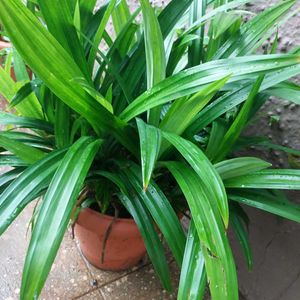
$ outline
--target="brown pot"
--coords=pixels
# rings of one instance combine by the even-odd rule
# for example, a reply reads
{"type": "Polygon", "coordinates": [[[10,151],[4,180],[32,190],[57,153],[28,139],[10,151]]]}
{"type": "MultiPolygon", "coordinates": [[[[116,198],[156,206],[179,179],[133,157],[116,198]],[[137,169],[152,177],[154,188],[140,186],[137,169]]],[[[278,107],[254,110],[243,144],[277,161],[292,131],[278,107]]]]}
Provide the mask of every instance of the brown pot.
{"type": "Polygon", "coordinates": [[[101,214],[89,208],[86,208],[81,211],[75,225],[75,234],[79,242],[82,253],[90,263],[100,269],[118,271],[127,269],[139,263],[146,253],[146,251],[144,243],[137,226],[133,219],[124,219],[118,218],[114,221],[109,234],[107,238],[105,248],[103,245],[109,227],[114,218],[113,217],[101,214]],[[104,250],[104,257],[103,254],[103,248],[104,250]]]}

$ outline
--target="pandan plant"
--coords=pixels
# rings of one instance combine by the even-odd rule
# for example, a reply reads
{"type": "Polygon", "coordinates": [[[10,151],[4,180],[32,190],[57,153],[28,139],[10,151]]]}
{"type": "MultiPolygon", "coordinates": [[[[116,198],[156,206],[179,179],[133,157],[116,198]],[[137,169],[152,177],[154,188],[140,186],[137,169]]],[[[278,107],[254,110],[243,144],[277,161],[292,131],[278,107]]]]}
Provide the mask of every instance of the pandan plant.
{"type": "MultiPolygon", "coordinates": [[[[241,138],[243,130],[270,96],[280,96],[290,101],[299,102],[299,86],[288,80],[300,73],[299,47],[286,54],[276,54],[277,30],[284,21],[296,12],[292,8],[296,0],[283,1],[256,15],[245,11],[244,5],[252,0],[173,0],[162,10],[155,10],[148,0],[140,0],[140,7],[131,13],[125,0],[111,0],[95,11],[96,0],[34,0],[24,3],[18,0],[1,0],[0,5],[0,19],[14,48],[12,60],[18,82],[13,82],[5,70],[0,68],[0,91],[10,103],[9,109],[0,114],[0,123],[6,126],[0,133],[0,164],[11,167],[0,176],[0,233],[4,232],[24,208],[35,199],[40,199],[32,219],[32,233],[24,267],[20,297],[24,299],[36,299],[40,294],[71,218],[75,219],[82,202],[78,200],[87,189],[93,196],[89,204],[101,213],[127,212],[134,218],[143,238],[150,258],[164,288],[171,291],[170,273],[161,239],[164,238],[181,270],[178,299],[202,299],[207,283],[213,300],[238,300],[238,282],[235,264],[227,234],[229,224],[233,227],[245,253],[249,268],[253,263],[246,228],[248,217],[243,208],[244,204],[299,222],[300,218],[299,207],[287,200],[281,190],[300,190],[300,169],[273,169],[270,164],[256,157],[238,157],[235,151],[258,142],[265,147],[277,147],[267,141],[241,138]],[[178,211],[190,216],[189,232],[185,234],[180,224],[178,211]],[[108,23],[111,16],[115,32],[108,31],[108,23]],[[30,81],[26,67],[32,70],[33,76],[30,81]]],[[[279,149],[299,155],[297,150],[283,147],[279,149]]]]}

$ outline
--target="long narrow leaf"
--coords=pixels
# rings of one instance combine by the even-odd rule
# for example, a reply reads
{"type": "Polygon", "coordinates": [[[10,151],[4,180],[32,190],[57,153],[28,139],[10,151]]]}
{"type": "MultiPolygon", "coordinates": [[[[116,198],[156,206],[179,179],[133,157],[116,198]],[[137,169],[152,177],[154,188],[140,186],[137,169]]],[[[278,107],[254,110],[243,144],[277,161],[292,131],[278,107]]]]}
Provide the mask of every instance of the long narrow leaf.
{"type": "Polygon", "coordinates": [[[144,93],[136,99],[121,113],[120,117],[127,121],[144,112],[152,108],[168,102],[175,99],[197,92],[205,85],[221,79],[232,74],[228,82],[234,82],[245,79],[249,79],[249,76],[255,76],[259,74],[265,74],[283,69],[290,66],[299,64],[300,58],[296,55],[268,55],[256,56],[242,57],[209,62],[183,71],[164,80],[151,89],[144,93]]]}
{"type": "MultiPolygon", "coordinates": [[[[19,89],[20,86],[19,83],[14,82],[10,75],[6,73],[4,69],[0,66],[0,94],[2,94],[9,102],[12,101],[12,100],[19,89]]],[[[42,111],[41,107],[37,99],[33,96],[34,97],[26,97],[25,101],[16,106],[16,110],[22,114],[23,116],[37,118],[43,118],[42,111]]]]}
{"type": "Polygon", "coordinates": [[[112,18],[115,31],[117,35],[121,32],[123,28],[130,18],[130,12],[129,7],[126,1],[127,0],[121,0],[116,6],[112,14],[112,18]]]}
{"type": "Polygon", "coordinates": [[[256,191],[248,191],[246,192],[240,191],[229,192],[229,197],[230,199],[239,203],[248,205],[277,215],[291,220],[300,223],[300,206],[289,202],[284,201],[280,201],[277,196],[273,196],[263,193],[256,191]]]}
{"type": "MultiPolygon", "coordinates": [[[[147,74],[147,88],[150,89],[165,78],[166,68],[166,60],[165,55],[164,44],[162,35],[159,24],[149,0],[139,0],[141,4],[144,23],[144,36],[146,56],[147,74]]],[[[148,117],[149,123],[154,125],[158,125],[160,118],[160,109],[161,108],[157,107],[150,111],[148,117]]]]}
{"type": "Polygon", "coordinates": [[[11,114],[0,112],[0,124],[3,125],[13,125],[20,128],[30,128],[36,130],[42,130],[47,132],[48,133],[53,133],[53,125],[49,122],[38,119],[26,117],[21,117],[11,114]]]}
{"type": "Polygon", "coordinates": [[[203,299],[204,294],[207,281],[203,255],[201,251],[201,246],[197,231],[193,221],[191,221],[184,255],[183,264],[181,271],[180,278],[177,300],[192,300],[203,299]]]}
{"type": "Polygon", "coordinates": [[[81,137],[69,150],[63,159],[52,180],[43,201],[32,235],[27,253],[22,277],[21,296],[22,299],[33,299],[38,297],[44,284],[56,255],[69,221],[70,217],[83,183],[96,153],[99,147],[100,141],[91,138],[81,137]]]}
{"type": "Polygon", "coordinates": [[[224,222],[226,228],[227,227],[229,220],[228,203],[225,189],[221,179],[215,169],[202,151],[195,145],[189,141],[182,138],[176,135],[169,133],[163,132],[163,137],[167,139],[170,143],[174,145],[181,154],[188,162],[198,175],[202,185],[206,188],[208,193],[211,200],[219,209],[219,210],[224,222]]]}
{"type": "Polygon", "coordinates": [[[215,169],[219,174],[223,181],[224,180],[245,175],[258,171],[268,168],[272,166],[273,165],[269,163],[258,158],[252,157],[238,157],[240,158],[235,158],[227,160],[225,160],[214,165],[215,169]]]}
{"type": "Polygon", "coordinates": [[[235,233],[237,237],[245,255],[247,261],[248,269],[251,270],[253,266],[253,256],[248,235],[248,234],[243,223],[242,222],[241,218],[238,213],[238,210],[234,210],[235,206],[233,206],[233,207],[230,212],[231,212],[230,222],[235,233]]]}
{"type": "Polygon", "coordinates": [[[119,128],[120,124],[106,109],[99,104],[82,88],[72,82],[76,78],[84,78],[84,75],[70,55],[68,54],[58,42],[44,27],[30,11],[20,1],[8,0],[0,2],[0,17],[14,45],[28,64],[34,71],[56,95],[70,107],[86,118],[94,128],[97,133],[103,132],[104,128],[119,128]],[[98,121],[100,116],[101,122],[98,121]]]}
{"type": "Polygon", "coordinates": [[[131,165],[131,168],[124,168],[123,171],[135,192],[136,192],[139,198],[145,205],[164,236],[176,260],[178,265],[181,266],[183,258],[185,241],[185,236],[182,228],[178,218],[175,213],[168,200],[158,186],[152,182],[150,183],[146,192],[143,189],[141,184],[140,175],[139,169],[131,165]]]}
{"type": "Polygon", "coordinates": [[[156,128],[151,126],[147,126],[141,119],[137,119],[137,123],[139,134],[140,141],[141,157],[142,171],[142,175],[144,190],[146,190],[150,181],[155,164],[159,153],[161,141],[161,136],[160,131],[156,128]]]}
{"type": "Polygon", "coordinates": [[[232,178],[224,181],[225,187],[236,188],[240,188],[263,189],[281,189],[300,190],[300,170],[280,169],[267,169],[269,170],[264,170],[250,174],[242,176],[232,178]]]}
{"type": "Polygon", "coordinates": [[[45,156],[44,152],[31,146],[27,145],[15,140],[13,140],[4,136],[0,134],[0,146],[1,146],[18,157],[24,161],[29,163],[33,163],[39,160],[45,156]]]}
{"type": "MultiPolygon", "coordinates": [[[[235,107],[247,99],[252,88],[252,84],[250,85],[243,86],[227,93],[216,100],[210,104],[200,112],[192,125],[187,129],[185,134],[188,136],[192,136],[223,114],[235,107]]],[[[279,83],[299,74],[300,74],[300,65],[298,64],[291,68],[287,68],[273,74],[266,75],[266,77],[261,86],[260,91],[264,91],[279,83]]]]}
{"type": "Polygon", "coordinates": [[[256,97],[265,76],[260,76],[256,81],[247,99],[228,130],[222,140],[221,144],[218,149],[218,152],[216,153],[216,157],[211,158],[217,162],[221,160],[226,157],[229,152],[230,152],[241,133],[244,128],[248,122],[252,107],[253,107],[256,97]]]}
{"type": "Polygon", "coordinates": [[[205,186],[196,173],[185,165],[177,162],[166,162],[165,164],[175,178],[183,192],[191,210],[192,217],[194,221],[201,244],[202,252],[204,257],[206,270],[211,294],[213,299],[223,300],[234,300],[238,299],[238,291],[236,270],[232,254],[226,234],[224,225],[220,213],[216,204],[210,198],[208,190],[209,187],[205,186]]]}
{"type": "Polygon", "coordinates": [[[2,234],[28,203],[37,197],[38,193],[49,184],[62,158],[66,151],[64,150],[59,150],[48,155],[44,158],[26,169],[19,177],[12,182],[0,196],[0,235],[2,234]]]}
{"type": "MultiPolygon", "coordinates": [[[[93,41],[95,45],[99,45],[102,39],[104,31],[110,16],[115,6],[116,2],[116,0],[111,0],[113,1],[110,1],[104,14],[98,29],[97,28],[97,32],[95,34],[93,41]]],[[[96,59],[97,52],[95,48],[91,48],[88,59],[88,65],[91,73],[93,71],[93,67],[96,59]]]]}
{"type": "Polygon", "coordinates": [[[234,36],[227,40],[224,44],[218,51],[214,57],[214,59],[224,58],[231,56],[238,56],[250,54],[267,38],[272,34],[272,31],[268,33],[268,32],[273,26],[273,33],[277,28],[274,26],[280,17],[281,17],[295,4],[296,0],[290,0],[288,1],[283,1],[277,5],[272,7],[258,15],[254,18],[241,27],[241,31],[239,37],[234,36]]]}
{"type": "Polygon", "coordinates": [[[118,196],[122,203],[132,216],[134,219],[139,229],[145,243],[146,248],[149,256],[153,264],[154,268],[160,279],[165,289],[170,290],[172,289],[171,285],[169,267],[168,267],[163,247],[156,230],[153,224],[153,220],[150,214],[144,204],[136,194],[131,192],[128,188],[129,186],[126,177],[121,177],[117,175],[105,172],[101,172],[101,175],[108,178],[113,182],[120,188],[121,192],[118,196]]]}
{"type": "Polygon", "coordinates": [[[87,64],[84,53],[83,48],[79,40],[75,27],[73,23],[73,19],[71,11],[69,5],[68,0],[54,0],[50,1],[44,0],[38,0],[39,6],[47,25],[49,31],[64,48],[74,59],[88,80],[88,71],[87,64]]]}

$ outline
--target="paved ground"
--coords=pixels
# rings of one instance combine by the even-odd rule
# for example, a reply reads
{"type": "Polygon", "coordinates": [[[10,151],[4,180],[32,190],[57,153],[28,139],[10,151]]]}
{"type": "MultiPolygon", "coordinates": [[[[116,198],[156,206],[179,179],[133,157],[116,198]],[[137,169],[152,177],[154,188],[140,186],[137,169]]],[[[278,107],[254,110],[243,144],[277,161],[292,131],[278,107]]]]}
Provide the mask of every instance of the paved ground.
{"type": "MultiPolygon", "coordinates": [[[[160,287],[160,284],[155,275],[152,266],[146,261],[133,269],[119,273],[101,271],[88,264],[81,254],[76,242],[71,238],[71,234],[67,232],[64,239],[40,299],[51,300],[66,300],[73,299],[90,300],[94,299],[105,300],[125,300],[129,299],[134,300],[159,300],[176,299],[175,294],[169,294],[160,287]]],[[[0,239],[0,300],[14,300],[19,298],[21,275],[23,265],[28,241],[26,237],[26,233],[32,210],[32,206],[25,210],[22,214],[5,233],[0,239]]],[[[178,276],[178,270],[175,263],[171,262],[170,265],[172,271],[174,286],[177,286],[178,276]]]]}

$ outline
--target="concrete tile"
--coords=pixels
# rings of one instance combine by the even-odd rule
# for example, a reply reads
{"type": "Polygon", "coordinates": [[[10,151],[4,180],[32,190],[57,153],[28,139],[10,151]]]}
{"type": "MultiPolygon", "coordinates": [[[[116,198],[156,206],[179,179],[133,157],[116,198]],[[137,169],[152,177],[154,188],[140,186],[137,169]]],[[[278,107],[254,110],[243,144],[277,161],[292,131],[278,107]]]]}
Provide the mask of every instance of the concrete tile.
{"type": "Polygon", "coordinates": [[[104,299],[100,290],[95,290],[91,292],[83,295],[83,296],[76,298],[73,299],[76,300],[104,300],[104,299]]]}
{"type": "Polygon", "coordinates": [[[131,269],[119,272],[114,272],[101,270],[95,267],[89,263],[83,255],[80,250],[79,244],[80,243],[76,242],[78,251],[79,252],[82,259],[85,263],[88,269],[91,276],[91,280],[94,281],[94,285],[97,286],[101,286],[105,284],[106,283],[111,282],[124,275],[131,271],[131,269]]]}
{"type": "MultiPolygon", "coordinates": [[[[52,300],[59,299],[71,299],[92,289],[90,274],[84,262],[79,254],[75,244],[67,232],[64,239],[49,276],[40,299],[52,300]]],[[[26,236],[27,225],[30,219],[33,206],[29,206],[10,227],[0,238],[0,258],[1,262],[0,267],[0,299],[18,299],[20,290],[21,280],[21,276],[27,247],[29,240],[26,236]]]]}
{"type": "Polygon", "coordinates": [[[174,292],[171,294],[168,293],[162,288],[158,279],[154,272],[153,267],[150,265],[147,266],[134,273],[129,274],[125,276],[117,281],[102,288],[103,293],[105,300],[125,300],[129,299],[134,300],[159,300],[176,299],[178,281],[179,277],[179,272],[177,267],[174,262],[170,265],[171,271],[173,284],[174,288],[174,292]]]}
{"type": "Polygon", "coordinates": [[[269,300],[294,300],[299,299],[300,291],[300,254],[299,243],[300,225],[295,223],[252,208],[246,208],[252,222],[250,225],[250,240],[253,250],[254,266],[252,271],[248,273],[244,257],[236,241],[232,241],[234,253],[237,263],[239,283],[240,289],[247,300],[254,300],[258,299],[269,300]]]}
{"type": "Polygon", "coordinates": [[[32,208],[30,208],[25,210],[13,224],[8,229],[0,238],[0,258],[1,262],[0,267],[0,278],[1,276],[0,285],[0,299],[18,299],[19,295],[22,269],[25,257],[25,252],[27,247],[28,241],[26,237],[27,222],[30,220],[32,208]]]}

